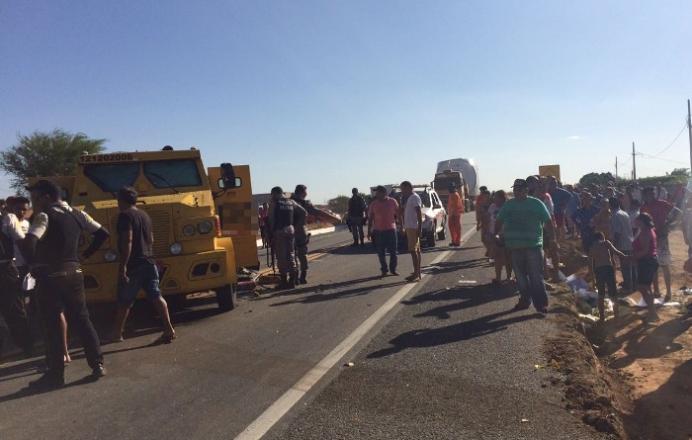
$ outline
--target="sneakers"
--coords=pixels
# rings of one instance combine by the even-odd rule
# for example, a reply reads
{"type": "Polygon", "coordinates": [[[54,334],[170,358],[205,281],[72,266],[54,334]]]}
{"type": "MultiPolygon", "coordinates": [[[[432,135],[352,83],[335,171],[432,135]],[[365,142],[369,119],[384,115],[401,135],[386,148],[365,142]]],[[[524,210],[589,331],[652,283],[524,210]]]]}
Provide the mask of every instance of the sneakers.
{"type": "Polygon", "coordinates": [[[92,372],[91,377],[96,380],[101,378],[105,376],[106,375],[106,371],[104,365],[100,362],[97,366],[92,369],[92,372]]]}

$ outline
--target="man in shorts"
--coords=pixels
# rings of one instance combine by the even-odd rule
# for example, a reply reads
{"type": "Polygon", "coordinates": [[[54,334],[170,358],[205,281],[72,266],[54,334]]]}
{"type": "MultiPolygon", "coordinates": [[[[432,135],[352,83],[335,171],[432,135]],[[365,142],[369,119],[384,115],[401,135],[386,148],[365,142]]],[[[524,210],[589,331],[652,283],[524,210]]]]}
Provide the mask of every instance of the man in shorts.
{"type": "MultiPolygon", "coordinates": [[[[657,242],[657,251],[659,267],[663,275],[666,288],[665,302],[670,301],[672,295],[670,266],[672,265],[672,256],[669,245],[668,234],[672,227],[676,224],[681,213],[679,209],[667,201],[656,198],[654,187],[647,187],[642,192],[643,204],[641,210],[642,213],[647,213],[652,217],[655,227],[657,242]]],[[[658,273],[655,274],[653,284],[654,296],[659,297],[660,293],[658,278],[658,273]]]]}
{"type": "Polygon", "coordinates": [[[407,240],[408,249],[411,254],[414,270],[412,274],[405,279],[410,282],[421,280],[421,251],[420,240],[422,233],[422,201],[419,195],[413,191],[413,185],[408,181],[403,181],[400,186],[402,194],[402,199],[406,199],[404,210],[404,228],[407,240]]]}
{"type": "Polygon", "coordinates": [[[119,282],[118,291],[118,307],[115,321],[114,342],[119,342],[123,340],[124,326],[130,310],[140,290],[144,290],[148,299],[155,307],[163,322],[164,330],[163,335],[159,338],[160,342],[169,343],[177,337],[172,325],[167,304],[160,291],[158,270],[153,258],[152,246],[153,242],[153,229],[151,220],[147,213],[136,207],[138,193],[132,187],[124,187],[117,193],[118,205],[120,212],[117,222],[118,243],[120,254],[119,282]]]}

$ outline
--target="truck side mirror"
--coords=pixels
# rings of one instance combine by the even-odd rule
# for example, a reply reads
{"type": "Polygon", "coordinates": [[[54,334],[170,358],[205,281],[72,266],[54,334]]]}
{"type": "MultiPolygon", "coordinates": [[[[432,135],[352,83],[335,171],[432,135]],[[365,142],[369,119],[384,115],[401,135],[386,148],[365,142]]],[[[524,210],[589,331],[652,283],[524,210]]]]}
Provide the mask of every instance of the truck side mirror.
{"type": "Polygon", "coordinates": [[[219,188],[224,189],[230,189],[239,187],[242,183],[241,179],[236,177],[233,167],[230,163],[222,163],[220,167],[222,171],[221,173],[221,177],[218,182],[219,188]]]}

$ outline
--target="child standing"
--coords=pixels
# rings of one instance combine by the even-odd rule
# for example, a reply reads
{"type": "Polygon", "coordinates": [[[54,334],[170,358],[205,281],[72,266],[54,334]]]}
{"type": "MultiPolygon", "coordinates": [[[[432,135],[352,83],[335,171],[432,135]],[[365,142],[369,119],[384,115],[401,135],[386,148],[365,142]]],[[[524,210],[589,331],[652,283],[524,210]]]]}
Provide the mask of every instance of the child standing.
{"type": "Polygon", "coordinates": [[[594,237],[596,239],[589,249],[589,256],[591,260],[593,271],[595,275],[598,294],[598,301],[599,319],[601,323],[605,321],[605,303],[606,287],[608,292],[608,296],[613,300],[615,317],[618,318],[617,297],[617,291],[615,275],[614,253],[622,258],[627,258],[624,253],[615,248],[613,244],[607,240],[602,232],[597,232],[594,237]]]}

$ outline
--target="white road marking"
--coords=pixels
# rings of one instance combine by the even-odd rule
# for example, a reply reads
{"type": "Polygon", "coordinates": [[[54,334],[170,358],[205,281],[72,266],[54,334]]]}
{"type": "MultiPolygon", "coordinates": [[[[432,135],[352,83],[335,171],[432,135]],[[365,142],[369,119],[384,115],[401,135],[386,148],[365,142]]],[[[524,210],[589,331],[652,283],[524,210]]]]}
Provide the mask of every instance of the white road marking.
{"type": "MultiPolygon", "coordinates": [[[[333,367],[382,319],[416,287],[421,286],[423,283],[408,283],[398,291],[320,361],[270,406],[241,433],[234,440],[259,440],[333,367]]],[[[438,264],[447,258],[453,251],[447,250],[437,256],[430,265],[438,264]]],[[[462,236],[462,242],[466,242],[476,231],[474,226],[462,236]]],[[[431,274],[423,274],[422,278],[426,278],[431,274]]]]}

